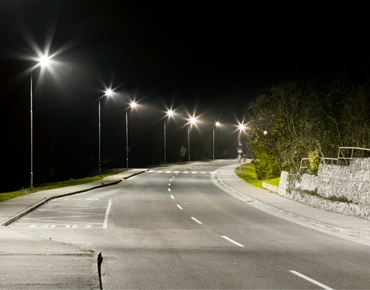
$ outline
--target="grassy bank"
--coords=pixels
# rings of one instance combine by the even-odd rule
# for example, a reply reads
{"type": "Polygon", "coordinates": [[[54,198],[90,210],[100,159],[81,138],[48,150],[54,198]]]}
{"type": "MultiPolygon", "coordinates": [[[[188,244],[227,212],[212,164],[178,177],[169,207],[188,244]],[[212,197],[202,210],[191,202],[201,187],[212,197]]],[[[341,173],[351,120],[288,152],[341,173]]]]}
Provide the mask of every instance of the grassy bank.
{"type": "Polygon", "coordinates": [[[252,163],[246,163],[248,164],[244,164],[241,166],[241,170],[240,171],[238,166],[235,170],[235,173],[241,178],[247,182],[257,187],[263,188],[262,187],[262,182],[264,181],[273,185],[279,186],[279,184],[280,178],[276,178],[267,180],[259,180],[257,177],[254,164],[252,163]]]}
{"type": "MultiPolygon", "coordinates": [[[[45,190],[60,188],[68,186],[76,185],[81,184],[88,183],[100,180],[104,177],[108,176],[113,174],[104,174],[104,175],[89,177],[78,179],[69,179],[71,180],[57,182],[38,185],[35,185],[33,189],[32,193],[35,192],[45,190]]],[[[26,195],[30,193],[30,189],[29,188],[25,189],[23,188],[21,189],[16,191],[0,193],[0,202],[1,202],[20,196],[26,195]]]]}

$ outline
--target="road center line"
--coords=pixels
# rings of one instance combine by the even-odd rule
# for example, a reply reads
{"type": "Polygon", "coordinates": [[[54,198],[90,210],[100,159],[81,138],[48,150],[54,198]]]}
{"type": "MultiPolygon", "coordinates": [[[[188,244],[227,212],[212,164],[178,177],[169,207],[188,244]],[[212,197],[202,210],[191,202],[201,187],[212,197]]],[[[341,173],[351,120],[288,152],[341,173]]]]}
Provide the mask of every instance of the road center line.
{"type": "Polygon", "coordinates": [[[191,219],[192,219],[199,224],[204,224],[198,220],[194,217],[191,217],[191,219]]]}
{"type": "Polygon", "coordinates": [[[170,195],[173,200],[174,198],[174,196],[172,195],[170,195]]]}
{"type": "Polygon", "coordinates": [[[240,247],[244,247],[245,246],[231,239],[226,236],[223,236],[221,237],[236,245],[240,247]]]}
{"type": "Polygon", "coordinates": [[[177,206],[180,210],[184,210],[183,209],[178,203],[177,206]]]}
{"type": "Polygon", "coordinates": [[[108,218],[111,206],[111,199],[109,199],[109,201],[106,213],[105,212],[105,217],[103,225],[103,228],[107,228],[108,220],[108,218]]]}
{"type": "Polygon", "coordinates": [[[323,289],[332,290],[334,289],[332,288],[331,288],[325,285],[310,278],[300,273],[293,270],[290,270],[290,272],[306,280],[323,288],[323,289]]]}
{"type": "Polygon", "coordinates": [[[168,191],[171,192],[171,188],[168,188],[168,191]]]}

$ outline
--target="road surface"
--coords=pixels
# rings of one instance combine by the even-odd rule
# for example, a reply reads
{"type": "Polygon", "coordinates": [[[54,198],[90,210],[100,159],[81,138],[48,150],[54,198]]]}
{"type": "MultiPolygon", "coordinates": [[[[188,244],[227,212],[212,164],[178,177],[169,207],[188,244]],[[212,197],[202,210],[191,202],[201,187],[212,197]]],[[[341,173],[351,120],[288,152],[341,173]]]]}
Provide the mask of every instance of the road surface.
{"type": "Polygon", "coordinates": [[[10,226],[14,228],[59,241],[76,244],[85,248],[102,252],[104,259],[102,266],[102,278],[104,289],[370,289],[370,259],[369,246],[354,242],[286,220],[246,202],[241,202],[215,185],[211,179],[212,172],[229,163],[225,161],[197,163],[156,168],[115,185],[68,197],[53,200],[10,226]]]}

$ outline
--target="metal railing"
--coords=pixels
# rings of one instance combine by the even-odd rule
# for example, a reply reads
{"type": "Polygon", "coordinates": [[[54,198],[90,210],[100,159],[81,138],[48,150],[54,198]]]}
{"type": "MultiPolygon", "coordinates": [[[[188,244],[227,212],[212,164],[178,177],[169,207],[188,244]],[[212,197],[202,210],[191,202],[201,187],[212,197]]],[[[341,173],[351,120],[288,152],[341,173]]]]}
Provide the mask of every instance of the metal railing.
{"type": "MultiPolygon", "coordinates": [[[[356,158],[361,158],[370,157],[370,149],[366,148],[356,147],[339,147],[338,152],[338,158],[322,157],[320,159],[320,163],[323,164],[347,165],[348,166],[350,165],[350,161],[356,158]]],[[[309,158],[302,158],[301,161],[300,165],[299,174],[300,174],[309,169],[310,169],[309,160],[309,158]]]]}

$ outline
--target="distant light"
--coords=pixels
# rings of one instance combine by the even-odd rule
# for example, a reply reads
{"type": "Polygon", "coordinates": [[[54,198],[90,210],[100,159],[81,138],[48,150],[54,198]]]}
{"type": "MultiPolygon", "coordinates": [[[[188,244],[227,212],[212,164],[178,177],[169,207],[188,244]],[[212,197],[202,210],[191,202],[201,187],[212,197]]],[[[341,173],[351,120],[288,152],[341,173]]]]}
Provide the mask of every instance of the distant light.
{"type": "Polygon", "coordinates": [[[105,92],[105,95],[109,97],[113,95],[113,91],[111,89],[107,89],[105,92]]]}
{"type": "Polygon", "coordinates": [[[137,103],[133,101],[130,103],[130,107],[133,108],[135,108],[137,105],[137,103]]]}
{"type": "Polygon", "coordinates": [[[217,127],[221,125],[219,124],[221,123],[217,122],[215,124],[217,127]]]}
{"type": "Polygon", "coordinates": [[[265,131],[263,133],[264,135],[268,135],[266,134],[269,132],[265,131]]]}
{"type": "Polygon", "coordinates": [[[167,116],[171,117],[172,116],[174,115],[174,111],[172,110],[168,110],[167,112],[167,116]]]}
{"type": "Polygon", "coordinates": [[[189,120],[190,124],[192,124],[192,125],[196,123],[197,121],[195,117],[190,117],[189,120]]]}
{"type": "Polygon", "coordinates": [[[244,124],[239,124],[238,127],[240,131],[245,131],[246,127],[244,124]]]}
{"type": "Polygon", "coordinates": [[[41,67],[45,67],[49,65],[50,63],[50,57],[49,57],[45,55],[44,55],[42,56],[41,56],[39,60],[39,64],[41,67]]]}

